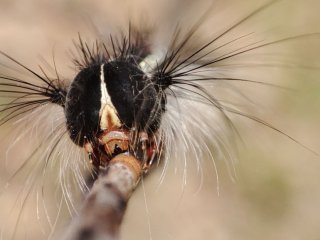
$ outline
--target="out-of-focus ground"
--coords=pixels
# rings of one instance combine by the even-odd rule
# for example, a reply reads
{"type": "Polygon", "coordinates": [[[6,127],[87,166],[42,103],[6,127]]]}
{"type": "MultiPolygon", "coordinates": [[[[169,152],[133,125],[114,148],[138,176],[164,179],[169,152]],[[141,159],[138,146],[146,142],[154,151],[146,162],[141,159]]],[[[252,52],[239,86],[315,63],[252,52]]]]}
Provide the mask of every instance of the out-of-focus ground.
{"type": "MultiPolygon", "coordinates": [[[[211,163],[204,164],[204,181],[199,189],[200,176],[189,168],[187,184],[184,188],[181,174],[169,169],[163,182],[159,184],[161,169],[152,173],[135,192],[130,202],[122,230],[123,239],[179,239],[246,240],[265,239],[315,240],[320,239],[320,157],[286,137],[268,128],[242,120],[239,127],[244,143],[239,146],[239,162],[235,165],[237,176],[234,182],[223,164],[218,164],[220,185],[218,192],[216,178],[211,163]]],[[[53,51],[59,71],[69,77],[73,75],[72,64],[66,52],[72,47],[72,39],[76,39],[78,32],[88,38],[92,32],[90,20],[100,28],[106,24],[112,26],[120,20],[125,21],[123,15],[131,15],[135,18],[156,18],[162,14],[166,16],[166,20],[156,25],[170,24],[170,15],[183,15],[183,10],[191,1],[173,3],[169,1],[102,1],[12,1],[0,0],[0,50],[8,53],[34,69],[39,62],[39,54],[50,61],[53,51]]],[[[247,95],[256,94],[260,117],[320,154],[320,36],[318,39],[307,38],[294,43],[284,44],[286,60],[294,62],[290,68],[283,67],[277,74],[276,83],[298,89],[292,91],[272,90],[255,86],[242,89],[247,95]]],[[[319,1],[313,0],[295,0],[293,1],[280,1],[252,24],[258,28],[258,32],[269,32],[275,35],[310,32],[320,32],[319,1]],[[292,29],[284,34],[288,26],[292,29]]],[[[244,14],[259,1],[229,1],[216,1],[217,7],[213,9],[219,16],[218,21],[207,27],[217,28],[234,14],[244,14]]],[[[263,79],[273,78],[267,68],[261,71],[253,69],[251,75],[263,79]]],[[[34,232],[33,239],[43,239],[41,231],[37,232],[37,225],[30,222],[29,230],[34,232]]],[[[0,216],[0,225],[5,225],[6,216],[0,216]]],[[[274,55],[281,54],[281,48],[276,48],[274,55]]],[[[15,200],[8,197],[8,201],[15,200]]],[[[6,177],[1,169],[1,174],[6,177]]]]}

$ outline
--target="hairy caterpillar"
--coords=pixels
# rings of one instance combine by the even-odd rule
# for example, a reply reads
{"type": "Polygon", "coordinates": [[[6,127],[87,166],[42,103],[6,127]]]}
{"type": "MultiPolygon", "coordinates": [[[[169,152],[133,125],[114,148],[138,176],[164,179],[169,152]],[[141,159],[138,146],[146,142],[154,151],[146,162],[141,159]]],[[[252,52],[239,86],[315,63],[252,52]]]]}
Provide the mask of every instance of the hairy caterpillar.
{"type": "MultiPolygon", "coordinates": [[[[152,70],[157,69],[156,73],[161,74],[160,69],[167,67],[168,72],[177,70],[177,76],[173,77],[173,73],[169,74],[172,79],[176,78],[176,85],[173,84],[172,91],[168,91],[168,102],[164,111],[166,115],[161,120],[159,129],[164,135],[171,136],[166,138],[164,145],[167,148],[164,155],[167,159],[164,163],[164,176],[168,169],[173,167],[170,162],[171,159],[181,158],[174,167],[179,171],[183,171],[182,175],[184,184],[187,180],[187,175],[185,170],[189,164],[203,172],[201,159],[212,159],[211,154],[215,154],[215,160],[226,158],[226,162],[230,164],[234,158],[232,151],[234,148],[232,141],[237,137],[232,125],[234,121],[228,121],[222,108],[227,112],[232,112],[237,113],[239,107],[243,106],[238,100],[243,99],[241,95],[234,99],[231,106],[231,97],[239,91],[234,89],[233,82],[241,81],[254,84],[254,81],[258,82],[257,78],[242,78],[243,72],[233,65],[239,64],[237,57],[245,55],[245,57],[239,60],[247,67],[254,66],[252,62],[252,58],[259,57],[259,54],[263,54],[263,50],[269,51],[268,44],[275,42],[273,46],[277,47],[277,44],[285,44],[291,41],[307,41],[305,39],[316,37],[317,29],[289,33],[285,33],[284,36],[270,36],[273,38],[268,40],[264,34],[258,34],[257,26],[245,26],[246,19],[253,21],[255,16],[268,12],[268,8],[274,8],[275,2],[267,7],[262,7],[266,4],[258,4],[242,11],[234,0],[224,4],[234,6],[234,10],[242,12],[229,22],[225,21],[223,26],[209,34],[201,39],[201,31],[209,32],[202,30],[200,26],[206,26],[206,21],[197,19],[203,15],[203,11],[199,11],[194,20],[184,28],[180,21],[178,29],[183,32],[178,34],[179,30],[170,29],[166,35],[168,39],[152,39],[151,44],[154,40],[156,46],[150,46],[154,55],[149,52],[145,53],[147,46],[140,46],[136,49],[144,50],[140,57],[138,53],[132,54],[134,57],[138,56],[140,60],[134,59],[134,62],[138,62],[135,67],[139,66],[138,70],[141,75],[142,65],[149,61],[153,62],[144,65],[151,65],[152,70]],[[191,37],[187,44],[181,47],[181,54],[180,58],[170,58],[179,47],[189,37],[191,37]],[[222,65],[215,66],[222,58],[229,65],[228,69],[224,69],[222,65]],[[200,65],[205,65],[212,61],[212,66],[208,69],[200,65]],[[185,78],[178,77],[184,70],[185,78]],[[249,53],[253,52],[252,56],[248,58],[245,53],[249,53]],[[202,46],[206,46],[203,50],[195,54],[202,46]],[[253,51],[259,46],[262,52],[253,51]],[[209,74],[205,72],[200,72],[198,70],[208,70],[209,74]],[[236,31],[239,27],[245,28],[238,32],[236,31]],[[194,75],[190,75],[192,71],[197,71],[194,75]],[[230,107],[236,103],[236,109],[230,107]],[[191,35],[194,29],[196,35],[191,35]],[[155,55],[157,61],[152,61],[155,55]],[[159,45],[161,49],[154,49],[159,45]],[[234,62],[229,59],[236,58],[234,62]],[[207,83],[207,79],[212,81],[207,83]],[[219,99],[225,97],[222,101],[219,99]],[[161,40],[164,42],[157,43],[161,40]],[[222,37],[218,37],[223,33],[222,37]],[[199,84],[194,88],[195,84],[199,84]]],[[[35,150],[35,146],[42,146],[34,153],[32,152],[25,155],[34,154],[32,159],[26,163],[33,169],[27,169],[23,166],[14,180],[21,178],[27,182],[26,187],[22,192],[22,200],[26,197],[39,206],[37,211],[33,210],[40,219],[39,222],[48,221],[52,228],[56,225],[55,216],[51,220],[50,213],[62,208],[59,200],[63,199],[59,194],[55,197],[58,203],[54,207],[45,203],[51,197],[46,184],[50,185],[56,183],[56,177],[49,177],[49,169],[59,168],[58,181],[58,185],[62,186],[64,199],[67,201],[67,207],[71,213],[73,212],[72,208],[76,208],[72,194],[73,187],[72,183],[84,192],[86,192],[86,176],[82,174],[82,171],[87,172],[91,166],[87,161],[83,161],[86,157],[83,151],[79,151],[69,139],[68,134],[65,130],[65,121],[63,112],[60,108],[53,106],[52,112],[45,113],[46,108],[42,106],[29,112],[30,115],[26,115],[17,119],[13,126],[17,126],[20,128],[17,134],[2,135],[8,138],[12,137],[11,146],[29,144],[21,137],[23,135],[29,139],[35,139],[31,143],[30,149],[35,150]],[[74,149],[75,152],[69,151],[61,153],[60,148],[74,149]],[[40,176],[41,180],[35,180],[35,176],[40,176]],[[58,126],[58,132],[51,130],[58,126]],[[52,159],[62,159],[60,162],[56,161],[52,161],[52,159]],[[39,194],[29,195],[32,191],[39,194]],[[76,152],[80,156],[73,157],[76,152]],[[40,113],[45,116],[40,118],[40,113]],[[73,172],[67,171],[67,169],[73,170],[73,172]],[[26,124],[31,121],[31,125],[26,124]],[[25,172],[22,171],[28,171],[30,175],[25,172]],[[45,159],[40,162],[39,159],[45,159]],[[24,126],[32,126],[27,128],[24,126]],[[59,140],[61,136],[63,140],[59,140]]],[[[98,54],[94,52],[96,48],[93,49],[93,58],[91,59],[91,48],[92,44],[88,41],[89,51],[84,43],[80,48],[84,53],[83,61],[79,60],[78,65],[85,69],[91,65],[93,61],[99,65],[98,72],[94,71],[98,76],[97,80],[101,80],[101,65],[113,58],[118,59],[114,56],[130,50],[122,47],[129,44],[129,29],[127,21],[123,32],[126,37],[115,38],[120,39],[119,43],[120,49],[113,52],[112,41],[107,42],[108,36],[101,38],[109,48],[108,53],[113,56],[109,57],[103,45],[99,45],[98,54]]],[[[51,102],[60,102],[59,98],[56,99],[52,96],[60,96],[60,85],[55,82],[47,81],[47,85],[35,85],[38,87],[44,86],[45,90],[39,92],[47,94],[51,102]]],[[[4,76],[14,77],[17,84],[17,78],[24,79],[28,71],[24,71],[21,76],[18,77],[19,72],[4,68],[8,73],[3,72],[4,76]]],[[[250,118],[264,124],[268,124],[268,121],[263,121],[242,109],[239,113],[243,114],[250,118]]],[[[24,220],[18,217],[18,226],[12,225],[15,231],[19,226],[23,225],[24,220]]],[[[28,83],[33,83],[37,77],[30,73],[28,83]]],[[[80,70],[73,71],[74,75],[64,82],[66,85],[80,70]]],[[[57,79],[63,73],[59,70],[57,76],[49,79],[57,79]]],[[[166,83],[167,79],[166,76],[160,76],[161,81],[166,83]]],[[[7,61],[6,65],[13,66],[7,59],[3,56],[4,61],[7,61]]],[[[222,7],[223,3],[217,3],[212,4],[214,6],[222,7]]],[[[143,36],[143,41],[149,43],[147,36],[143,36]]],[[[35,98],[36,103],[42,104],[41,99],[35,98]]],[[[259,60],[259,64],[268,64],[268,62],[259,60]]],[[[143,70],[144,74],[157,75],[143,70]]],[[[7,118],[3,118],[3,122],[15,115],[11,115],[7,118]]],[[[22,212],[26,209],[18,203],[16,206],[21,206],[22,212]]],[[[34,91],[34,88],[30,85],[28,90],[34,91]]],[[[269,70],[263,69],[263,72],[269,74],[269,70]]],[[[262,88],[258,83],[254,88],[262,88]]],[[[19,107],[30,106],[28,105],[15,105],[19,107]]],[[[39,72],[45,80],[46,76],[42,74],[40,70],[39,72]]],[[[2,96],[7,95],[4,88],[2,96]]],[[[21,108],[22,112],[29,109],[21,108]]],[[[8,84],[9,79],[2,84],[8,84]]],[[[177,6],[181,6],[181,3],[177,2],[177,6]]],[[[46,226],[35,227],[41,229],[46,226]]],[[[245,94],[249,89],[244,89],[245,94]]],[[[116,49],[118,43],[114,43],[116,49]]],[[[243,104],[249,104],[245,100],[243,104]]],[[[9,154],[9,162],[12,155],[9,154]]],[[[15,232],[12,236],[17,237],[15,232]]],[[[49,231],[44,228],[45,233],[49,231]]],[[[154,102],[159,103],[158,99],[154,102]]],[[[26,89],[26,83],[23,83],[26,89]]],[[[160,105],[159,109],[163,109],[160,105]]],[[[230,167],[233,172],[231,164],[230,167]]],[[[3,85],[8,87],[12,86],[3,85]]]]}

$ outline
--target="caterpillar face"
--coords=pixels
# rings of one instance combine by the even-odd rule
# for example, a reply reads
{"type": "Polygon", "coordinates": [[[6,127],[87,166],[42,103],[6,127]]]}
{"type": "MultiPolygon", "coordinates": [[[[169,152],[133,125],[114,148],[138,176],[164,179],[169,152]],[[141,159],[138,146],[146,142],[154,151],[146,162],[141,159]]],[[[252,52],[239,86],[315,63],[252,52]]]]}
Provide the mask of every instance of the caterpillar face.
{"type": "Polygon", "coordinates": [[[129,132],[133,129],[151,134],[157,131],[159,127],[161,116],[165,108],[165,101],[163,96],[159,94],[160,88],[140,69],[138,65],[130,61],[112,60],[114,61],[104,62],[98,65],[88,66],[80,71],[71,84],[67,93],[65,106],[66,124],[71,139],[78,145],[85,147],[91,157],[100,159],[95,161],[104,162],[107,160],[101,160],[102,154],[111,157],[115,154],[128,151],[129,132]],[[109,137],[116,135],[116,138],[109,137]]]}

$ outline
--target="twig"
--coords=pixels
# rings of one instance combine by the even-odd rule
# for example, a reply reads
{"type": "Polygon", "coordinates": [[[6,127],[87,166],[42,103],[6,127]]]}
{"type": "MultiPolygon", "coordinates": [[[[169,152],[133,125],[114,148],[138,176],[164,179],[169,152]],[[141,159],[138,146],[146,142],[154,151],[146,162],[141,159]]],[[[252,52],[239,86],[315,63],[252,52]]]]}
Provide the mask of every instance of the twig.
{"type": "Polygon", "coordinates": [[[140,163],[137,159],[128,155],[122,154],[115,157],[104,171],[100,175],[86,198],[78,216],[72,222],[63,238],[65,240],[115,240],[119,239],[119,230],[126,208],[127,203],[132,193],[140,178],[142,171],[140,163]]]}

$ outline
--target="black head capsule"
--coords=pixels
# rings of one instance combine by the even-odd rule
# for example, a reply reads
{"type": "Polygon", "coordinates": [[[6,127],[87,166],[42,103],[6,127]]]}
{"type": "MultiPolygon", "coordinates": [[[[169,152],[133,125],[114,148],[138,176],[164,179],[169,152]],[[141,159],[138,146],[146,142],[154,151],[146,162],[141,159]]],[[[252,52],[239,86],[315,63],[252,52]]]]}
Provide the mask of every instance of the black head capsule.
{"type": "MultiPolygon", "coordinates": [[[[139,131],[154,133],[159,127],[162,114],[165,109],[165,96],[161,91],[158,84],[154,83],[140,68],[138,64],[128,61],[122,60],[115,60],[98,65],[95,65],[82,69],[72,82],[69,88],[66,99],[65,108],[66,122],[70,137],[76,144],[83,146],[88,142],[95,148],[101,144],[99,137],[107,132],[120,130],[123,132],[128,132],[133,128],[139,131]]],[[[115,148],[119,152],[120,144],[116,144],[115,148]]]]}

